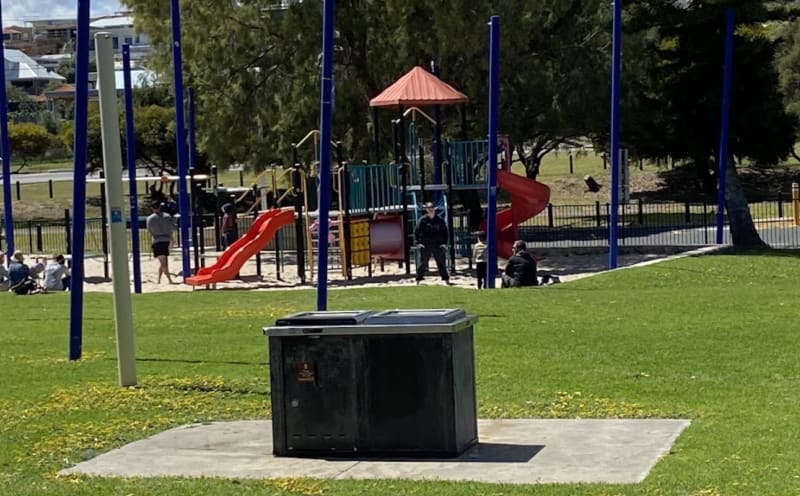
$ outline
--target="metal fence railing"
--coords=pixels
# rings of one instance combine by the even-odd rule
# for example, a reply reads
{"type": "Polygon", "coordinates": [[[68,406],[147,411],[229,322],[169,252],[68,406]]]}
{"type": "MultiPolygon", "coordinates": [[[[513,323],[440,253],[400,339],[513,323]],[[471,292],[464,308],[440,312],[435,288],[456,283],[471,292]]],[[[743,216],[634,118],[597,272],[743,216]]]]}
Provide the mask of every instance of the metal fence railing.
{"type": "MultiPolygon", "coordinates": [[[[638,201],[619,206],[619,240],[622,245],[663,246],[697,246],[714,244],[716,240],[716,205],[690,202],[678,203],[650,203],[638,201]]],[[[520,225],[520,237],[536,246],[573,247],[608,245],[610,218],[610,204],[597,202],[589,205],[549,205],[544,212],[520,225]]],[[[750,204],[750,211],[756,228],[764,242],[777,247],[800,247],[800,229],[793,221],[791,201],[778,200],[750,204]]],[[[728,244],[731,240],[726,216],[725,217],[724,242],[728,244]]]]}
{"type": "MultiPolygon", "coordinates": [[[[638,201],[619,206],[619,243],[630,246],[698,246],[714,244],[716,239],[716,205],[700,203],[650,203],[638,201]]],[[[539,215],[519,225],[519,237],[534,246],[563,248],[608,245],[610,205],[597,202],[592,204],[574,205],[550,205],[539,215]]],[[[752,203],[750,207],[755,226],[764,241],[774,247],[800,248],[800,226],[795,224],[791,201],[780,200],[752,203]]],[[[30,254],[50,255],[70,252],[71,220],[58,220],[14,222],[15,247],[30,254]]],[[[85,234],[85,251],[88,256],[108,254],[107,241],[103,233],[102,219],[87,219],[85,234]]],[[[218,227],[213,215],[205,215],[202,220],[197,246],[207,252],[220,249],[218,227]]],[[[455,215],[454,228],[458,254],[466,254],[474,240],[464,215],[455,215]]],[[[294,225],[281,228],[279,235],[265,246],[265,250],[274,250],[277,238],[282,250],[294,250],[296,243],[294,225]]],[[[151,238],[144,225],[144,220],[140,218],[139,227],[141,253],[148,253],[151,248],[151,238]]],[[[253,218],[239,218],[238,225],[240,234],[245,233],[252,224],[253,218]]],[[[724,242],[730,242],[730,235],[726,220],[724,242]]],[[[176,245],[180,246],[179,234],[176,229],[176,245]]]]}

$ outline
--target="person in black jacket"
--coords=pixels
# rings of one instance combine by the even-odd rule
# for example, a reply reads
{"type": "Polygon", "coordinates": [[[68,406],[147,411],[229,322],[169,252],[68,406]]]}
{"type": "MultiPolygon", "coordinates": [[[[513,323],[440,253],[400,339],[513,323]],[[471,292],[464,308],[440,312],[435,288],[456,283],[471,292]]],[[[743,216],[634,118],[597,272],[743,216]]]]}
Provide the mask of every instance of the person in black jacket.
{"type": "Polygon", "coordinates": [[[526,245],[524,241],[516,240],[513,246],[513,255],[508,261],[502,276],[502,288],[508,288],[534,286],[538,285],[537,274],[537,265],[534,257],[526,251],[526,245]]]}
{"type": "Polygon", "coordinates": [[[424,278],[428,268],[428,263],[432,255],[437,265],[438,271],[442,279],[449,285],[449,275],[447,271],[445,259],[445,250],[448,240],[448,229],[446,224],[441,218],[436,215],[435,205],[431,202],[425,203],[426,215],[420,218],[414,233],[415,242],[420,252],[420,262],[417,268],[416,280],[417,284],[424,278]]]}

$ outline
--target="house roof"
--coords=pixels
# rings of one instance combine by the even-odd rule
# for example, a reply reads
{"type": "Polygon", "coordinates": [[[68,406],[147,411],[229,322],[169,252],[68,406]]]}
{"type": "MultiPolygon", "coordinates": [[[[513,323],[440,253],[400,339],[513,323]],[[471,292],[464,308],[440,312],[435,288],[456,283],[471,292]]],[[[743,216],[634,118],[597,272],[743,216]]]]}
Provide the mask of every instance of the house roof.
{"type": "MultiPolygon", "coordinates": [[[[140,88],[153,85],[156,80],[156,74],[152,71],[145,69],[133,69],[131,72],[131,84],[132,88],[140,88]]],[[[118,90],[124,90],[124,70],[119,69],[115,71],[115,85],[118,90]]]]}
{"type": "Polygon", "coordinates": [[[93,29],[105,29],[125,27],[132,27],[134,24],[134,18],[131,16],[114,16],[112,17],[100,18],[90,23],[90,27],[93,29]]]}
{"type": "Polygon", "coordinates": [[[9,49],[5,49],[5,72],[6,80],[10,82],[19,81],[44,80],[48,80],[65,81],[64,77],[54,72],[47,69],[19,50],[9,49]]]}
{"type": "Polygon", "coordinates": [[[457,90],[420,66],[416,66],[377,96],[370,101],[370,107],[412,106],[443,105],[467,102],[469,97],[457,90]]]}

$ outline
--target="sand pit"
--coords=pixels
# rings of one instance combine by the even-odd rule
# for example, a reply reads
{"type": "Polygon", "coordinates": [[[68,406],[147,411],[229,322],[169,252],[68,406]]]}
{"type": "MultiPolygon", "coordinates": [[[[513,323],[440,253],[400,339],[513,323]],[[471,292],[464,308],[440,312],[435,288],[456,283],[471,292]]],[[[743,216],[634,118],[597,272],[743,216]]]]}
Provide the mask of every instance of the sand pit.
{"type": "MultiPolygon", "coordinates": [[[[240,278],[216,284],[215,290],[283,290],[316,288],[316,273],[313,281],[309,280],[304,284],[300,283],[293,257],[286,255],[278,280],[274,253],[264,253],[261,262],[261,276],[258,276],[255,258],[250,259],[240,270],[240,278]]],[[[411,275],[406,275],[405,269],[396,262],[386,262],[382,270],[378,264],[373,265],[373,275],[369,278],[366,267],[353,268],[353,280],[347,281],[339,268],[330,267],[328,271],[329,288],[364,287],[415,286],[413,262],[411,275]]],[[[544,256],[539,262],[539,272],[557,275],[563,283],[590,276],[607,270],[608,254],[591,254],[575,255],[553,254],[544,256]]],[[[214,290],[205,286],[193,287],[182,283],[180,251],[172,250],[169,263],[175,284],[168,284],[165,277],[157,284],[157,260],[147,253],[141,256],[142,288],[145,293],[169,291],[193,291],[214,290]]],[[[105,278],[103,257],[92,257],[85,260],[85,281],[84,290],[88,292],[113,292],[111,278],[105,278]]],[[[710,249],[702,249],[673,255],[657,254],[621,254],[618,258],[618,268],[625,268],[658,262],[679,257],[705,253],[710,249]]],[[[457,260],[457,272],[450,279],[453,288],[475,288],[474,271],[469,269],[467,259],[457,260]]],[[[433,269],[421,285],[445,285],[433,269]]],[[[210,254],[206,264],[214,264],[215,258],[210,254]]],[[[132,277],[132,262],[129,254],[129,269],[132,277]]],[[[108,268],[110,276],[111,266],[109,261],[108,268]]],[[[505,264],[501,259],[500,268],[505,264]]]]}

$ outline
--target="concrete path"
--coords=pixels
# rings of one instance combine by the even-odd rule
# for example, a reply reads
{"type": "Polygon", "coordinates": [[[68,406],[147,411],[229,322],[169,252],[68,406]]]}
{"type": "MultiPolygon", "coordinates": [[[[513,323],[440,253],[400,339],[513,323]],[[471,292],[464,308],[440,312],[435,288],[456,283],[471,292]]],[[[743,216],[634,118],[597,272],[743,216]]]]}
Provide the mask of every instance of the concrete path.
{"type": "Polygon", "coordinates": [[[272,456],[272,432],[270,421],[243,421],[192,425],[175,428],[102,455],[59,473],[112,477],[155,477],[170,476],[240,478],[273,478],[306,477],[328,479],[432,479],[521,484],[548,483],[636,483],[643,480],[658,460],[669,451],[673,443],[690,422],[686,420],[483,420],[479,421],[480,444],[457,459],[407,460],[364,459],[359,460],[280,458],[272,456]]]}

